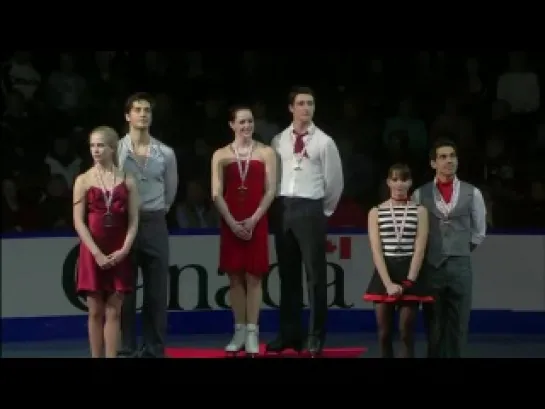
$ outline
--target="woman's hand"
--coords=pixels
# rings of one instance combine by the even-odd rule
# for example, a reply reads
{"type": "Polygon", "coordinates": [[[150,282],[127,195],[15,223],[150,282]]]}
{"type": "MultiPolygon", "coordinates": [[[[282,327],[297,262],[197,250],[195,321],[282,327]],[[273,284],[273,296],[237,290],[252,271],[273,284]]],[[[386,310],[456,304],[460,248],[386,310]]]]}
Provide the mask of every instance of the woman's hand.
{"type": "Polygon", "coordinates": [[[112,265],[117,265],[127,257],[129,253],[129,251],[124,249],[120,249],[110,254],[108,257],[110,260],[112,265]]]}
{"type": "Polygon", "coordinates": [[[234,221],[229,226],[235,235],[239,238],[243,240],[249,240],[252,236],[252,232],[247,230],[244,226],[243,222],[234,221]]]}
{"type": "Polygon", "coordinates": [[[110,268],[113,264],[111,259],[110,256],[105,256],[102,252],[98,252],[94,257],[97,264],[101,269],[106,269],[110,268]]]}
{"type": "Polygon", "coordinates": [[[393,283],[392,283],[386,286],[387,295],[395,297],[402,295],[403,289],[400,285],[393,283]]]}

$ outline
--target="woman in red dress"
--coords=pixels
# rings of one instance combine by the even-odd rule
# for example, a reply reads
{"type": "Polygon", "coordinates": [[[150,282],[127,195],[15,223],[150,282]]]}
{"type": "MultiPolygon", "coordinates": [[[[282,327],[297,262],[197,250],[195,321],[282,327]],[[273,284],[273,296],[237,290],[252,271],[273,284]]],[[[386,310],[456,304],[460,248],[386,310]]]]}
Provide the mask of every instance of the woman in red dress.
{"type": "Polygon", "coordinates": [[[275,196],[276,188],[276,155],[272,148],[253,140],[254,120],[250,108],[241,106],[231,109],[229,124],[235,135],[234,142],[216,151],[212,159],[212,192],[213,200],[222,217],[220,239],[220,262],[219,269],[228,275],[230,282],[230,300],[234,316],[235,325],[234,336],[226,348],[226,352],[235,354],[243,349],[251,356],[257,355],[259,351],[258,322],[262,299],[262,278],[269,272],[268,225],[266,214],[275,196]]]}
{"type": "Polygon", "coordinates": [[[94,166],[76,179],[73,192],[74,198],[74,226],[81,240],[77,276],[77,292],[86,296],[88,311],[88,326],[91,355],[95,359],[104,355],[107,359],[116,357],[117,353],[121,306],[123,301],[123,294],[132,291],[133,271],[128,255],[137,232],[139,213],[139,199],[134,179],[118,169],[116,165],[118,136],[114,130],[108,127],[99,127],[90,134],[90,149],[94,162],[94,166]]]}

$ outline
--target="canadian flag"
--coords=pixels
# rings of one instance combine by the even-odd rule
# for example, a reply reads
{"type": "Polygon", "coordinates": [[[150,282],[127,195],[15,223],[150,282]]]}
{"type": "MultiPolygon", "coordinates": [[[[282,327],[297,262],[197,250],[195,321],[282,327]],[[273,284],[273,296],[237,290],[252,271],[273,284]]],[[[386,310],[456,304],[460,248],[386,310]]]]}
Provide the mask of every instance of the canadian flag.
{"type": "Polygon", "coordinates": [[[326,252],[329,254],[334,254],[337,250],[339,253],[339,260],[346,260],[351,259],[351,251],[352,241],[351,243],[352,238],[348,236],[341,236],[334,238],[328,238],[326,242],[326,252]]]}

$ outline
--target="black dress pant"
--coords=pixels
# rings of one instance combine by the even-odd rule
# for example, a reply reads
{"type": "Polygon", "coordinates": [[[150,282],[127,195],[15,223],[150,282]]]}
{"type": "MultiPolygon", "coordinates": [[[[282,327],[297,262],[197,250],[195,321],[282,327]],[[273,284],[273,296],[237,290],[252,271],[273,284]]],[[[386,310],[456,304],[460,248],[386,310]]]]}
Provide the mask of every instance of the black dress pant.
{"type": "Polygon", "coordinates": [[[272,223],[274,230],[280,282],[280,336],[287,341],[299,340],[304,334],[302,323],[303,295],[303,277],[302,270],[303,264],[306,274],[310,315],[308,333],[323,340],[325,337],[328,306],[327,299],[327,273],[326,250],[327,218],[324,213],[322,200],[283,197],[274,202],[272,223]]]}

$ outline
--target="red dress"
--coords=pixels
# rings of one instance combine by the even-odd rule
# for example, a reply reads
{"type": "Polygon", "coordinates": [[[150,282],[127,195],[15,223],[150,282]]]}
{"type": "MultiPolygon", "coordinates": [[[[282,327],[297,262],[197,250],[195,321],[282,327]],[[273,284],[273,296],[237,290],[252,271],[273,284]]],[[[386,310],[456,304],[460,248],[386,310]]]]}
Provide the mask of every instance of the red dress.
{"type": "MultiPolygon", "coordinates": [[[[251,239],[247,241],[236,237],[226,222],[222,218],[220,230],[220,271],[230,274],[247,273],[256,276],[262,276],[268,273],[269,269],[268,230],[268,220],[265,214],[255,225],[251,239]]],[[[242,196],[238,188],[242,185],[237,163],[233,162],[225,166],[224,173],[224,198],[229,209],[235,220],[240,221],[251,217],[259,206],[265,192],[265,183],[266,177],[265,164],[258,160],[251,160],[244,185],[248,188],[242,196]]]]}
{"type": "MultiPolygon", "coordinates": [[[[93,239],[104,255],[108,255],[117,250],[121,249],[125,240],[128,228],[128,202],[129,192],[125,183],[121,183],[113,189],[113,198],[111,206],[111,212],[113,216],[113,226],[105,228],[103,219],[106,209],[103,193],[101,189],[94,186],[88,189],[86,194],[87,206],[87,221],[89,230],[93,239]]],[[[104,270],[99,267],[89,249],[81,241],[78,264],[77,277],[77,291],[82,293],[95,292],[111,293],[118,292],[132,292],[132,279],[134,274],[129,256],[118,264],[108,269],[104,270]]]]}

